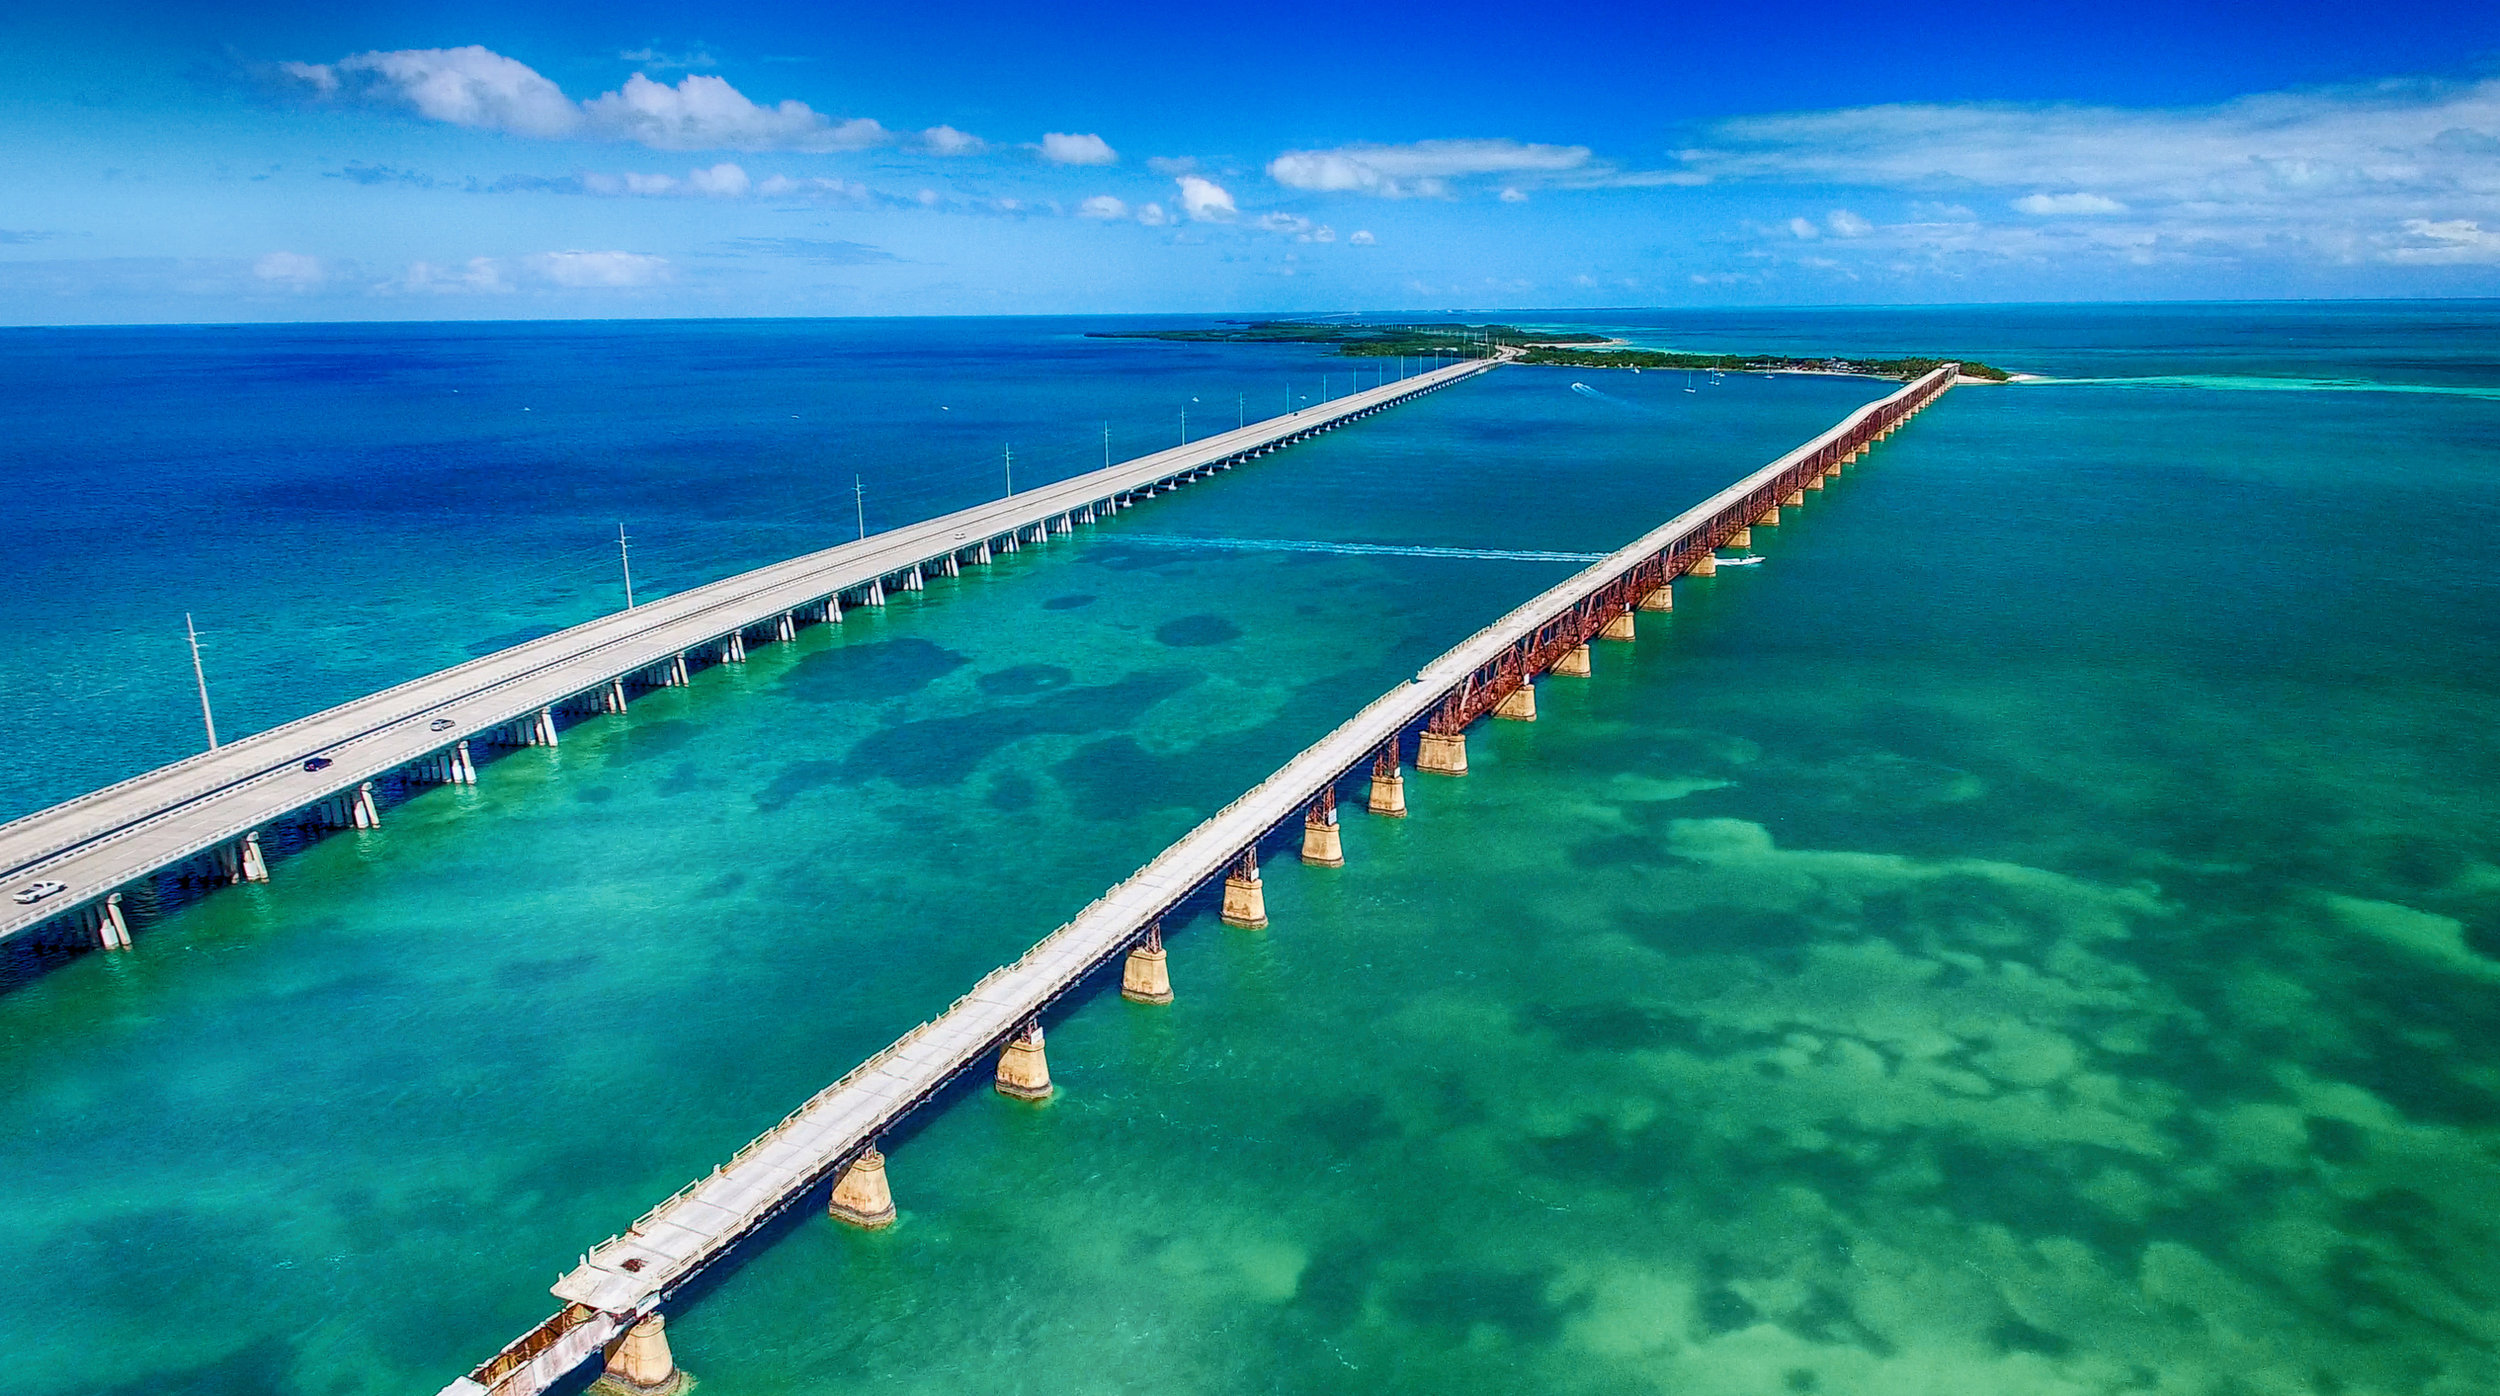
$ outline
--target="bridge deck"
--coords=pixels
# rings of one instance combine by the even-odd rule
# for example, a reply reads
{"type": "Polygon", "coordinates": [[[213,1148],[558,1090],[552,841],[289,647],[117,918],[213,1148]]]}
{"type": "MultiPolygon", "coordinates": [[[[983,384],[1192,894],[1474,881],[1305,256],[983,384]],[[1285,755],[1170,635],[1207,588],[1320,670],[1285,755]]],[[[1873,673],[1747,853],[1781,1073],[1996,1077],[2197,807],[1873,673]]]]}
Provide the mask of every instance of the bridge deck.
{"type": "Polygon", "coordinates": [[[40,877],[66,882],[71,890],[32,907],[0,902],[0,940],[96,901],[111,892],[475,737],[791,612],[1108,500],[1344,423],[1485,370],[1496,360],[1453,365],[957,512],[712,582],[351,701],[0,825],[0,889],[40,877]],[[334,763],[318,773],[301,769],[315,755],[334,763]]]}
{"type": "MultiPolygon", "coordinates": [[[[1191,892],[1221,874],[1266,833],[1303,811],[1319,794],[1444,703],[1482,669],[1633,571],[1725,536],[1733,510],[1757,510],[1764,491],[1883,413],[1916,410],[1950,382],[1950,367],[1852,413],[1832,429],[1511,611],[1372,703],[1158,855],[1012,964],[994,971],[937,1018],[920,1025],[825,1089],[718,1168],[645,1214],[627,1232],[600,1245],[553,1287],[576,1322],[592,1319],[603,1333],[645,1310],[825,1178],[910,1111],[999,1047],[1021,1024],[1126,948],[1191,892]]],[[[452,1390],[514,1392],[522,1387],[471,1381],[452,1390]]]]}

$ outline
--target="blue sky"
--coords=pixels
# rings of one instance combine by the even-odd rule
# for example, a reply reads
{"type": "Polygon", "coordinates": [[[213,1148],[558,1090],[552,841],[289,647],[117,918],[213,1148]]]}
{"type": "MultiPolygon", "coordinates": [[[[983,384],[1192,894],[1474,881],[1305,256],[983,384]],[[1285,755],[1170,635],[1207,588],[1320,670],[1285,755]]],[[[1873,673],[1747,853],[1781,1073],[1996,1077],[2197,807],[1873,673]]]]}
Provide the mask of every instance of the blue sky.
{"type": "Polygon", "coordinates": [[[0,96],[0,320],[8,323],[675,315],[1055,313],[2500,294],[2500,5],[2438,1],[2417,5],[1492,6],[750,6],[736,12],[679,5],[165,6],[106,2],[0,16],[17,79],[0,96]]]}

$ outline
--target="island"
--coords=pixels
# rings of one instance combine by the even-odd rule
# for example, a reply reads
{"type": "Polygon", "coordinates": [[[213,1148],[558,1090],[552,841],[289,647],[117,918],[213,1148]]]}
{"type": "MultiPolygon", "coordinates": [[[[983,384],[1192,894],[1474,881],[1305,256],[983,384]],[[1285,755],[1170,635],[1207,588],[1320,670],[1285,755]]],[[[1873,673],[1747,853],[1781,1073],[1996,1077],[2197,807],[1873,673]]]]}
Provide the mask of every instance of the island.
{"type": "MultiPolygon", "coordinates": [[[[1250,321],[1205,328],[1090,332],[1088,337],[1211,343],[1292,343],[1329,345],[1340,355],[1380,357],[1487,354],[1493,346],[1523,350],[1516,363],[1598,369],[1713,370],[1727,372],[1847,374],[1908,381],[1953,360],[1947,356],[1921,355],[1879,358],[1696,353],[1616,347],[1620,342],[1595,333],[1534,331],[1502,324],[1452,325],[1327,323],[1292,321],[1250,321]]],[[[2013,375],[1988,365],[1962,358],[1959,376],[1969,381],[2006,382],[2013,375]]]]}

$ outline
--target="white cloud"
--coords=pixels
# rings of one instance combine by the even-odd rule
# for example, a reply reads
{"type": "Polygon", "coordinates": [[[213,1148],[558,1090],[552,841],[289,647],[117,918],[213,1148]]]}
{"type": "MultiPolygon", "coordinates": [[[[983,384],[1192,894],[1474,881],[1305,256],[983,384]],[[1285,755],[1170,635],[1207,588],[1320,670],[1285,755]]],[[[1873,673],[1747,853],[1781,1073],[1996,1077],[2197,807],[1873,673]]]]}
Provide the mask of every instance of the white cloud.
{"type": "Polygon", "coordinates": [[[1866,236],[1873,231],[1873,223],[1848,209],[1835,209],[1828,214],[1825,220],[1825,227],[1834,237],[1853,238],[1866,236]]]}
{"type": "Polygon", "coordinates": [[[733,163],[724,162],[705,169],[697,169],[689,173],[688,182],[690,187],[698,193],[715,197],[742,197],[752,188],[750,179],[744,169],[733,163]]]}
{"type": "Polygon", "coordinates": [[[1368,246],[1375,245],[1377,240],[1369,230],[1356,230],[1347,240],[1352,245],[1368,246]]]}
{"type": "Polygon", "coordinates": [[[288,251],[273,251],[259,258],[254,264],[253,273],[259,280],[298,291],[310,290],[327,279],[327,269],[319,258],[288,251]]]}
{"type": "Polygon", "coordinates": [[[552,82],[520,62],[475,45],[456,48],[357,53],[334,64],[284,63],[280,70],[321,95],[402,106],[429,120],[549,138],[571,135],[583,124],[583,112],[552,82]]]}
{"type": "Polygon", "coordinates": [[[1046,133],[1040,146],[1043,158],[1055,163],[1071,165],[1108,165],[1118,162],[1117,153],[1098,134],[1046,133]]]}
{"type": "Polygon", "coordinates": [[[1158,203],[1148,202],[1137,207],[1135,215],[1139,223],[1148,226],[1166,226],[1176,220],[1158,203]]]}
{"type": "Polygon", "coordinates": [[[1815,224],[1802,217],[1792,217],[1786,224],[1787,230],[1797,238],[1809,240],[1819,237],[1819,230],[1815,224]]]}
{"type": "Polygon", "coordinates": [[[1528,195],[1520,189],[1514,186],[1506,186],[1499,192],[1499,200],[1506,203],[1523,203],[1527,201],[1528,195]]]}
{"type": "Polygon", "coordinates": [[[875,121],[863,118],[837,122],[794,99],[767,106],[752,102],[722,77],[691,74],[672,87],[636,72],[618,90],[576,103],[547,78],[517,60],[474,45],[459,48],[366,52],[330,64],[284,63],[276,71],[313,97],[404,109],[428,120],[540,138],[585,137],[634,141],[659,150],[852,150],[887,144],[893,136],[875,121]]]}
{"type": "Polygon", "coordinates": [[[2034,194],[2012,201],[2011,207],[2022,213],[2047,216],[2068,215],[2095,215],[2127,212],[2126,204],[2099,194],[2087,192],[2071,192],[2062,194],[2034,194]]]}
{"type": "Polygon", "coordinates": [[[2487,231],[2475,220],[2458,219],[2448,220],[2408,219],[2403,226],[2404,235],[2416,241],[2390,249],[2387,255],[2392,261],[2421,263],[2500,263],[2500,231],[2487,231]]]}
{"type": "Polygon", "coordinates": [[[496,259],[480,255],[455,268],[424,261],[412,262],[399,280],[382,284],[374,289],[386,293],[448,294],[505,293],[514,289],[496,259]]]}
{"type": "Polygon", "coordinates": [[[1078,211],[1081,217],[1099,220],[1118,220],[1128,218],[1130,211],[1128,205],[1121,199],[1108,195],[1097,195],[1085,199],[1079,206],[1078,211]]]}
{"type": "Polygon", "coordinates": [[[1182,174],[1197,172],[1199,162],[1193,157],[1167,157],[1157,156],[1148,158],[1146,162],[1149,169],[1159,174],[1176,177],[1182,174]]]}
{"type": "Polygon", "coordinates": [[[1221,187],[1199,176],[1187,175],[1176,179],[1182,211],[1190,220],[1202,222],[1229,222],[1239,215],[1232,196],[1221,187]]]}
{"type": "Polygon", "coordinates": [[[1487,174],[1558,173],[1587,166],[1591,153],[1587,147],[1524,143],[1505,139],[1483,140],[1430,140],[1401,145],[1358,144],[1329,150],[1284,152],[1270,162],[1266,171],[1275,182],[1293,188],[1323,192],[1359,192],[1384,197],[1437,197],[1446,193],[1451,179],[1487,174]]]}
{"type": "Polygon", "coordinates": [[[549,282],[567,288],[628,288],[648,285],[669,279],[670,264],[666,258],[620,251],[588,251],[572,250],[538,254],[528,260],[532,270],[549,282]]]}
{"type": "Polygon", "coordinates": [[[797,177],[775,174],[764,179],[755,186],[755,193],[765,197],[805,197],[840,199],[864,204],[873,201],[875,196],[866,184],[827,177],[797,177]]]}
{"type": "Polygon", "coordinates": [[[919,140],[922,148],[930,153],[945,156],[953,156],[977,154],[986,149],[986,142],[978,137],[947,125],[940,125],[921,131],[919,140]]]}

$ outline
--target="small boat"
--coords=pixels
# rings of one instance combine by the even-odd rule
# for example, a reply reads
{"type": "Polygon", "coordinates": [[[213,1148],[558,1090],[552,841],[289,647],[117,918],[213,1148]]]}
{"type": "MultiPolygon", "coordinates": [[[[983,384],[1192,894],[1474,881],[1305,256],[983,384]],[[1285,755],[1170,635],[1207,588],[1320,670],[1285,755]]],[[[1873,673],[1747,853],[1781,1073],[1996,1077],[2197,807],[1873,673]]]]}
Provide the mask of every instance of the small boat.
{"type": "Polygon", "coordinates": [[[1741,557],[1734,558],[1720,557],[1716,559],[1716,567],[1733,567],[1757,565],[1767,560],[1761,555],[1749,553],[1741,557]]]}

